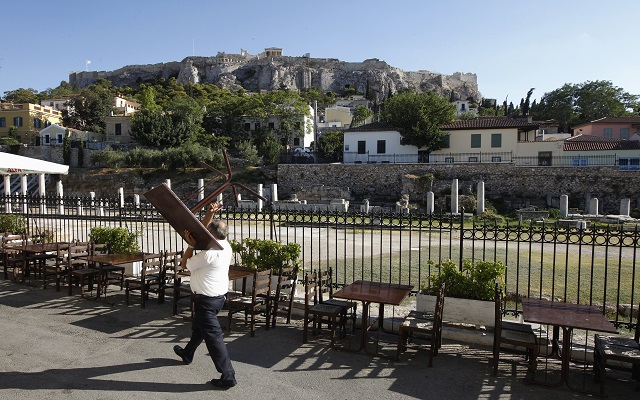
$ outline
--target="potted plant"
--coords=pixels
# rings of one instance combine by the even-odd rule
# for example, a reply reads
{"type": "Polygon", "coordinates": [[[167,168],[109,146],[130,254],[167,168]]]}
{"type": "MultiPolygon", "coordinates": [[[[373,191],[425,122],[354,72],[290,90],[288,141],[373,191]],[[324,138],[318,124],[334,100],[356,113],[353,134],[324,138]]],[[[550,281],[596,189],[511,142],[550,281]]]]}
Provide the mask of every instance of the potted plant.
{"type": "Polygon", "coordinates": [[[416,306],[417,311],[432,311],[435,306],[435,296],[437,289],[442,282],[446,282],[446,296],[443,316],[443,320],[455,324],[468,324],[478,326],[493,326],[495,315],[495,307],[494,300],[496,283],[502,283],[506,266],[498,261],[477,261],[463,260],[461,270],[453,261],[449,260],[437,266],[438,272],[430,276],[421,286],[421,290],[417,297],[416,306]]]}
{"type": "MultiPolygon", "coordinates": [[[[139,231],[130,231],[121,227],[94,227],[90,229],[89,240],[95,244],[105,244],[108,253],[115,254],[125,254],[136,253],[140,251],[140,247],[137,240],[140,235],[139,231]]],[[[142,265],[141,261],[124,264],[125,274],[130,276],[135,275],[139,275],[142,265]]]]}

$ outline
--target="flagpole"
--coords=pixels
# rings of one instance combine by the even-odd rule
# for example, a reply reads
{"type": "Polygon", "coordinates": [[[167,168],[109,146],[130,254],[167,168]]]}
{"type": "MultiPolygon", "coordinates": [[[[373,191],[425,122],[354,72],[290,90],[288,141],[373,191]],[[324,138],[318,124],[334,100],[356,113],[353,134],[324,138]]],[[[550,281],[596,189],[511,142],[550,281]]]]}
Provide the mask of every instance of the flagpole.
{"type": "Polygon", "coordinates": [[[88,71],[88,66],[91,62],[90,60],[86,59],[85,62],[85,71],[88,71]]]}

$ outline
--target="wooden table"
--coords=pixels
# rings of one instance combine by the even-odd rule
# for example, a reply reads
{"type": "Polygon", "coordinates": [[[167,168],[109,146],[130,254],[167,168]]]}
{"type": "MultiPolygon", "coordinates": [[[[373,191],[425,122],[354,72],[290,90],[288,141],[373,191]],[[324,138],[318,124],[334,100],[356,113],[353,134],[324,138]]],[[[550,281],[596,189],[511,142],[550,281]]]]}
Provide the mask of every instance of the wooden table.
{"type": "MultiPolygon", "coordinates": [[[[35,262],[55,257],[57,254],[49,254],[57,251],[59,244],[69,244],[66,242],[57,242],[55,243],[31,243],[21,244],[14,246],[7,247],[13,250],[23,252],[23,273],[20,282],[23,283],[26,277],[30,274],[29,263],[31,261],[35,262]]],[[[15,272],[14,273],[14,280],[17,280],[15,272]]]]}
{"type": "Polygon", "coordinates": [[[557,348],[559,328],[563,329],[563,345],[561,355],[561,374],[559,382],[550,384],[536,381],[531,382],[551,386],[560,386],[564,383],[573,390],[579,390],[572,387],[567,380],[570,364],[572,349],[571,339],[574,329],[612,333],[617,333],[614,325],[594,306],[576,304],[561,302],[552,302],[548,300],[525,298],[522,301],[524,321],[554,326],[554,332],[553,336],[554,348],[557,348]]]}
{"type": "Polygon", "coordinates": [[[362,317],[362,332],[361,341],[358,348],[352,351],[359,351],[363,350],[370,354],[378,356],[387,356],[376,351],[378,346],[376,341],[376,350],[372,352],[368,350],[367,346],[368,340],[368,332],[370,327],[369,320],[369,308],[371,303],[379,303],[379,314],[377,323],[380,330],[382,328],[384,319],[384,304],[399,305],[411,292],[414,286],[397,284],[367,281],[360,280],[347,285],[333,293],[333,297],[351,300],[361,301],[363,306],[362,317]]]}
{"type": "Polygon", "coordinates": [[[108,274],[116,269],[124,271],[124,264],[143,261],[145,253],[141,252],[137,252],[135,253],[100,254],[94,254],[81,257],[89,263],[94,264],[100,272],[98,281],[97,294],[97,298],[100,298],[103,288],[105,293],[105,299],[106,297],[106,291],[108,284],[108,274]]]}
{"type": "Polygon", "coordinates": [[[242,267],[242,266],[233,265],[229,267],[229,273],[228,273],[230,281],[234,281],[242,278],[242,293],[243,297],[246,293],[246,289],[247,278],[253,276],[255,272],[255,269],[251,268],[242,267]]]}

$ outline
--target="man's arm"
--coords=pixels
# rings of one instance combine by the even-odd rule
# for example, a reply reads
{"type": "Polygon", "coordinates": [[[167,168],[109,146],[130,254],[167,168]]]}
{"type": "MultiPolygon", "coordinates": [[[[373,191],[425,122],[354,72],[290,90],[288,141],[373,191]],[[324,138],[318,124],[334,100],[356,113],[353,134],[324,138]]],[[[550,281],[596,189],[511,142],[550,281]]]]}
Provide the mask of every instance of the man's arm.
{"type": "Polygon", "coordinates": [[[223,205],[219,202],[215,202],[210,204],[204,217],[202,221],[203,225],[208,228],[208,225],[213,221],[215,213],[221,209],[223,205]]]}
{"type": "Polygon", "coordinates": [[[196,240],[187,229],[184,232],[184,236],[185,240],[188,244],[188,246],[183,255],[181,262],[181,268],[183,269],[187,269],[187,260],[193,256],[194,247],[197,241],[196,240]]]}

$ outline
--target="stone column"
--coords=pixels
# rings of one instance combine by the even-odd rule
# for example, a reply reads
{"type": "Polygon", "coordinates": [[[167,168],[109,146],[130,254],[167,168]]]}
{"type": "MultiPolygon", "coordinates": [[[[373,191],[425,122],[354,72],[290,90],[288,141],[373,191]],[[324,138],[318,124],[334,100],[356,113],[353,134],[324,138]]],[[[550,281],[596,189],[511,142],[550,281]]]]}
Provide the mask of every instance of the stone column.
{"type": "Polygon", "coordinates": [[[135,209],[139,209],[140,207],[140,195],[138,194],[134,194],[133,200],[135,209]]]}
{"type": "Polygon", "coordinates": [[[478,183],[477,192],[477,215],[482,215],[485,211],[485,191],[484,182],[482,181],[478,183]]]}
{"type": "Polygon", "coordinates": [[[559,214],[560,218],[568,218],[568,195],[561,195],[560,198],[560,207],[559,205],[560,212],[559,214]]]}
{"type": "Polygon", "coordinates": [[[46,208],[45,203],[43,197],[44,197],[46,193],[45,180],[45,174],[39,174],[38,181],[39,179],[39,186],[40,206],[40,213],[44,214],[45,212],[46,214],[46,208]]]}
{"type": "Polygon", "coordinates": [[[21,192],[22,196],[25,196],[25,200],[24,198],[22,205],[22,210],[23,214],[27,214],[27,203],[26,198],[28,187],[28,182],[27,175],[22,174],[24,175],[21,175],[21,192]]]}
{"type": "Polygon", "coordinates": [[[76,212],[78,216],[83,215],[83,211],[82,202],[80,198],[77,198],[76,201],[76,212]]]}
{"type": "Polygon", "coordinates": [[[589,203],[589,214],[592,215],[598,216],[599,203],[597,198],[591,198],[590,202],[589,203]]]}
{"type": "Polygon", "coordinates": [[[368,214],[370,209],[370,206],[369,199],[365,199],[363,203],[363,207],[362,212],[365,212],[363,213],[368,214]]]}
{"type": "MultiPolygon", "coordinates": [[[[11,175],[4,175],[4,195],[6,196],[10,196],[11,194],[11,175]]],[[[11,213],[11,201],[8,197],[5,203],[5,212],[7,213],[11,213]]]]}
{"type": "Polygon", "coordinates": [[[124,190],[121,186],[118,190],[118,194],[119,200],[120,208],[123,208],[124,206],[124,190]]]}
{"type": "Polygon", "coordinates": [[[430,191],[426,193],[426,213],[430,215],[434,213],[435,202],[434,199],[434,192],[430,191]]]}
{"type": "MultiPolygon", "coordinates": [[[[262,199],[258,198],[257,199],[257,210],[258,212],[262,211],[264,204],[262,199]]],[[[264,191],[263,184],[257,184],[257,191],[256,191],[260,196],[264,196],[263,191],[264,191]]]]}
{"type": "Polygon", "coordinates": [[[271,199],[272,203],[278,201],[277,184],[272,184],[272,188],[271,195],[272,193],[271,199]]]}
{"type": "Polygon", "coordinates": [[[458,214],[458,179],[453,179],[451,189],[451,213],[454,214],[458,214]]]}
{"type": "Polygon", "coordinates": [[[91,200],[90,201],[90,207],[93,208],[95,207],[95,192],[91,191],[90,193],[89,191],[89,196],[91,200]]]}
{"type": "Polygon", "coordinates": [[[629,217],[630,213],[630,199],[628,198],[623,198],[625,199],[621,199],[620,208],[620,215],[622,215],[628,217],[629,217]]]}
{"type": "Polygon", "coordinates": [[[204,178],[203,180],[202,178],[198,180],[198,200],[201,201],[204,199],[204,178]]]}
{"type": "Polygon", "coordinates": [[[64,196],[63,185],[60,179],[57,183],[56,189],[57,195],[59,199],[58,211],[60,215],[63,215],[64,213],[63,194],[64,196]]]}

